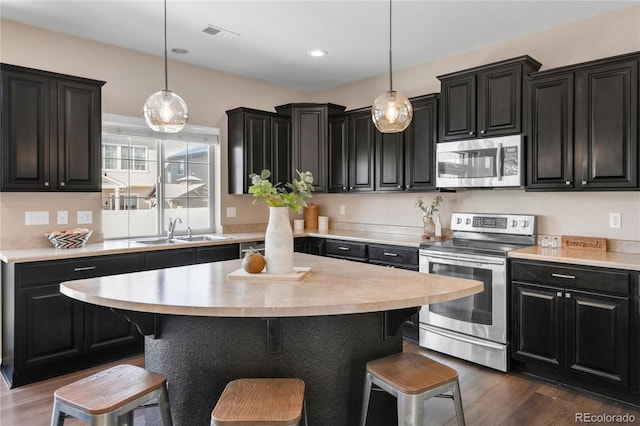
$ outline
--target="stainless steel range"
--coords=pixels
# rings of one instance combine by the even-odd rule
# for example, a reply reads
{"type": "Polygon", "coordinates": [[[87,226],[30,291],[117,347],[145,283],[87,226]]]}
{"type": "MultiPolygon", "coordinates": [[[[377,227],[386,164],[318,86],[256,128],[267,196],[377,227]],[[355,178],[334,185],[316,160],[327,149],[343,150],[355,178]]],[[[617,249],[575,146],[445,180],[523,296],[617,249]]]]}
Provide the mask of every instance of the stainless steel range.
{"type": "Polygon", "coordinates": [[[443,241],[422,243],[420,251],[420,272],[472,279],[484,282],[484,291],[475,295],[452,301],[423,306],[419,315],[420,322],[419,341],[421,346],[461,358],[503,371],[508,371],[508,310],[509,292],[507,286],[507,253],[511,250],[536,244],[536,216],[528,215],[463,213],[453,213],[451,219],[452,239],[443,241]]]}

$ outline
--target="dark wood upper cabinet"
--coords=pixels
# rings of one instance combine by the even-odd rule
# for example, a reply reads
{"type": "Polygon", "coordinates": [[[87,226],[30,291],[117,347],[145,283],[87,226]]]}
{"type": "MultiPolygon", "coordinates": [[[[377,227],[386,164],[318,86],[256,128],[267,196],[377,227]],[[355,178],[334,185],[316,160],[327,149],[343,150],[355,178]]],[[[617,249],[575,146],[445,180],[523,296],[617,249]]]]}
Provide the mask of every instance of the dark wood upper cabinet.
{"type": "Polygon", "coordinates": [[[328,192],[348,192],[349,186],[349,166],[348,162],[349,140],[348,141],[349,134],[348,130],[349,116],[345,114],[344,115],[334,116],[329,119],[329,153],[328,176],[328,192]]]}
{"type": "Polygon", "coordinates": [[[329,117],[342,113],[345,107],[333,104],[321,104],[295,103],[274,107],[279,114],[291,117],[292,127],[291,159],[292,163],[292,175],[296,171],[310,171],[314,177],[314,189],[318,192],[327,192],[328,186],[329,117]]]}
{"type": "Polygon", "coordinates": [[[290,118],[273,113],[247,108],[237,108],[227,112],[228,120],[228,181],[230,194],[247,194],[250,183],[249,175],[253,173],[259,174],[263,169],[269,169],[272,173],[270,180],[274,184],[278,182],[289,182],[291,178],[291,127],[290,118]]]}
{"type": "Polygon", "coordinates": [[[371,117],[371,112],[370,108],[367,108],[349,113],[349,136],[348,140],[349,148],[348,170],[349,178],[349,192],[361,192],[372,191],[375,189],[374,170],[375,167],[374,158],[375,136],[376,130],[371,117]]]}
{"type": "Polygon", "coordinates": [[[101,88],[106,82],[64,75],[1,63],[2,81],[2,131],[1,135],[2,153],[2,191],[77,191],[92,192],[101,190],[101,88]]]}
{"type": "Polygon", "coordinates": [[[523,77],[539,69],[541,64],[528,55],[441,76],[440,75],[442,100],[440,115],[441,141],[446,141],[522,133],[522,109],[523,77]]]}
{"type": "Polygon", "coordinates": [[[638,104],[639,54],[635,53],[532,74],[527,80],[526,89],[528,152],[527,190],[630,190],[639,188],[638,165],[638,104]]]}
{"type": "Polygon", "coordinates": [[[413,118],[409,127],[403,132],[405,141],[404,164],[404,189],[411,191],[435,190],[435,149],[438,138],[438,97],[435,93],[410,99],[413,109],[413,118]]]}

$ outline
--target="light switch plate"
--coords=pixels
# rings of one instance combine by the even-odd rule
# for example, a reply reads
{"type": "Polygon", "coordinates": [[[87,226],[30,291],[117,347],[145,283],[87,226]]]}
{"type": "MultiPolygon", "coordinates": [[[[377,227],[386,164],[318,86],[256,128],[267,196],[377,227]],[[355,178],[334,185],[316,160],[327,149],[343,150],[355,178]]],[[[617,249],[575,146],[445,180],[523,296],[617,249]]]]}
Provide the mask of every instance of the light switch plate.
{"type": "Polygon", "coordinates": [[[68,211],[57,211],[57,224],[60,225],[64,225],[68,224],[68,211]]]}
{"type": "Polygon", "coordinates": [[[91,224],[92,222],[92,211],[78,211],[77,214],[77,223],[80,224],[91,224]]]}
{"type": "Polygon", "coordinates": [[[25,226],[40,225],[49,225],[49,211],[26,211],[25,214],[25,226]]]}

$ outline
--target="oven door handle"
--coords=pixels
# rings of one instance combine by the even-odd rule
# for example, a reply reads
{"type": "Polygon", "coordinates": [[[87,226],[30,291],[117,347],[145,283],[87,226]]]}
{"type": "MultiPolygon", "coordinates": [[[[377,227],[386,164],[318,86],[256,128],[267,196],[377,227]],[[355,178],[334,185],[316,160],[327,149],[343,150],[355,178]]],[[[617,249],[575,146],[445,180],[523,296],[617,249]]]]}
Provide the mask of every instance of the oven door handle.
{"type": "Polygon", "coordinates": [[[457,256],[442,256],[430,254],[421,254],[419,255],[427,258],[431,258],[452,261],[459,261],[473,263],[477,265],[504,265],[506,261],[500,260],[491,260],[484,258],[480,259],[468,257],[461,256],[455,255],[457,256]]]}
{"type": "Polygon", "coordinates": [[[430,326],[426,324],[421,324],[421,328],[438,335],[448,338],[479,346],[483,346],[491,349],[503,351],[506,350],[506,346],[496,343],[492,343],[488,341],[477,339],[473,339],[467,338],[459,334],[455,334],[430,326]]]}

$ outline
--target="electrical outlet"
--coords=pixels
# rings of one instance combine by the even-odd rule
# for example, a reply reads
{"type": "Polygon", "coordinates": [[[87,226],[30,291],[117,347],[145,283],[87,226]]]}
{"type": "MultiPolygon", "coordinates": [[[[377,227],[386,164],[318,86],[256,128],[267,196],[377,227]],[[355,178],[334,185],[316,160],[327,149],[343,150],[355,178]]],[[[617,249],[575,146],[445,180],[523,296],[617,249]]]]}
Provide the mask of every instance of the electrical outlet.
{"type": "Polygon", "coordinates": [[[609,227],[612,228],[621,228],[621,214],[619,213],[610,213],[609,216],[609,227]]]}
{"type": "Polygon", "coordinates": [[[25,214],[25,226],[40,225],[49,225],[49,211],[26,211],[25,214]]]}
{"type": "Polygon", "coordinates": [[[346,211],[345,205],[340,205],[339,211],[340,213],[340,215],[345,215],[346,211]]]}
{"type": "Polygon", "coordinates": [[[91,224],[92,222],[92,211],[78,211],[77,214],[77,223],[80,224],[91,224]]]}
{"type": "Polygon", "coordinates": [[[68,211],[57,211],[57,224],[60,225],[64,225],[68,224],[68,211]]]}
{"type": "Polygon", "coordinates": [[[236,207],[227,207],[226,210],[226,217],[229,218],[236,217],[237,212],[236,211],[236,207]]]}

